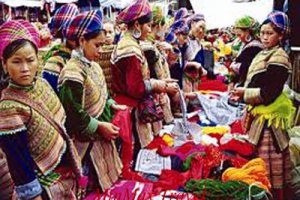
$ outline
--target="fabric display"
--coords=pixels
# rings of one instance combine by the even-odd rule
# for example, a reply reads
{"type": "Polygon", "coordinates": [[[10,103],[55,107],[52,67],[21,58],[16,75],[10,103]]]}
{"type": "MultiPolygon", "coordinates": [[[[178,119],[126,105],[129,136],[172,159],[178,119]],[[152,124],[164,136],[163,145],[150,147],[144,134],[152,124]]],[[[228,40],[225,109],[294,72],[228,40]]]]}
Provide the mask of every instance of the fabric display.
{"type": "Polygon", "coordinates": [[[225,151],[232,151],[237,153],[242,156],[249,156],[253,155],[254,151],[254,146],[251,144],[247,142],[248,135],[242,135],[226,133],[223,136],[220,140],[220,144],[222,145],[219,146],[220,150],[225,151]]]}
{"type": "Polygon", "coordinates": [[[171,169],[171,158],[169,157],[163,157],[157,154],[155,151],[146,149],[141,149],[143,150],[140,150],[136,160],[135,171],[152,174],[160,175],[162,170],[165,169],[171,169]]]}
{"type": "Polygon", "coordinates": [[[107,190],[102,194],[101,195],[99,199],[107,200],[112,199],[126,199],[131,200],[135,199],[138,200],[149,199],[152,195],[153,184],[151,183],[143,183],[135,181],[123,180],[118,183],[117,183],[112,187],[108,190],[107,190]]]}
{"type": "Polygon", "coordinates": [[[217,124],[222,125],[229,125],[241,118],[242,114],[242,112],[241,112],[243,108],[237,107],[232,106],[228,104],[228,95],[226,94],[222,95],[219,99],[210,99],[205,95],[199,94],[198,92],[197,97],[202,107],[205,112],[208,119],[217,124]]]}

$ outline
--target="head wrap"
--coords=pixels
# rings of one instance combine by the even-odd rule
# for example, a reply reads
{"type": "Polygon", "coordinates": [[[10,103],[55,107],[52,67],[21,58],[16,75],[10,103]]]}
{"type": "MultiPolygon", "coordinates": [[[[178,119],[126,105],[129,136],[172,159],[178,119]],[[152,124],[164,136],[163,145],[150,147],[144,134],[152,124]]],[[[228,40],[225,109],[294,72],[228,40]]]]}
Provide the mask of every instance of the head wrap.
{"type": "Polygon", "coordinates": [[[193,14],[192,17],[191,15],[187,21],[188,26],[191,27],[191,24],[192,22],[205,21],[205,18],[203,14],[197,13],[199,14],[193,14]]]}
{"type": "Polygon", "coordinates": [[[278,28],[284,35],[289,34],[290,30],[290,24],[288,16],[283,12],[279,11],[272,11],[267,17],[267,19],[262,23],[265,24],[270,22],[274,24],[276,28],[278,28]]]}
{"type": "Polygon", "coordinates": [[[244,16],[236,20],[234,27],[236,28],[247,29],[251,31],[254,35],[258,34],[260,24],[259,23],[259,22],[250,16],[244,16]]]}
{"type": "Polygon", "coordinates": [[[140,18],[146,16],[151,15],[152,12],[151,11],[150,5],[148,1],[149,0],[137,0],[137,1],[130,5],[125,9],[121,12],[119,14],[116,19],[117,22],[120,23],[125,23],[127,24],[140,18]]]}
{"type": "MultiPolygon", "coordinates": [[[[48,26],[52,35],[53,36],[55,37],[61,31],[65,32],[66,28],[71,21],[75,16],[79,14],[79,12],[78,7],[74,4],[66,4],[62,6],[61,6],[55,13],[50,22],[48,26]]],[[[65,34],[64,35],[65,37],[65,34]]]]}
{"type": "Polygon", "coordinates": [[[174,33],[178,33],[187,34],[189,33],[189,26],[188,28],[187,23],[185,19],[180,19],[182,20],[178,20],[173,23],[170,27],[170,30],[174,32],[174,33]]]}
{"type": "Polygon", "coordinates": [[[165,41],[171,44],[178,42],[177,41],[176,34],[175,36],[174,32],[171,31],[169,32],[165,35],[165,41]]]}
{"type": "Polygon", "coordinates": [[[25,39],[30,41],[38,48],[40,43],[40,39],[38,30],[30,23],[28,21],[22,20],[11,20],[1,25],[0,30],[0,36],[1,40],[0,45],[0,58],[2,58],[4,49],[13,42],[20,39],[25,39]]]}
{"type": "Polygon", "coordinates": [[[153,22],[155,24],[160,24],[165,23],[165,17],[162,10],[159,6],[155,6],[155,8],[154,6],[152,10],[153,22]]]}
{"type": "Polygon", "coordinates": [[[95,11],[90,11],[82,13],[78,15],[74,18],[72,20],[67,28],[66,33],[66,38],[69,39],[77,39],[86,34],[102,30],[103,29],[102,16],[102,12],[99,10],[95,11]]]}
{"type": "Polygon", "coordinates": [[[244,16],[236,20],[235,25],[236,28],[250,29],[254,29],[258,27],[259,26],[257,20],[256,20],[250,16],[244,16]]]}
{"type": "Polygon", "coordinates": [[[184,8],[181,8],[175,13],[174,20],[175,21],[188,17],[188,13],[189,14],[187,9],[183,7],[184,8]]]}

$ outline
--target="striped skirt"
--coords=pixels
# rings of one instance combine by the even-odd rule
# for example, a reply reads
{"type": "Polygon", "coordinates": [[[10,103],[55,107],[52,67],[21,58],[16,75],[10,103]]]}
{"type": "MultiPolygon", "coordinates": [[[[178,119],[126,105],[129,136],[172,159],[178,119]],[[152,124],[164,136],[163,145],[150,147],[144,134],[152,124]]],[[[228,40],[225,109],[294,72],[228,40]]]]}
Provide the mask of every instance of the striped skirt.
{"type": "Polygon", "coordinates": [[[7,200],[16,199],[16,194],[14,188],[14,184],[9,172],[9,170],[5,155],[0,148],[0,199],[7,200]]]}
{"type": "Polygon", "coordinates": [[[272,186],[272,192],[274,200],[289,199],[287,195],[291,195],[290,185],[291,181],[291,175],[292,165],[290,157],[289,149],[287,147],[283,152],[279,152],[275,145],[277,145],[274,139],[273,134],[271,129],[264,129],[258,146],[258,156],[264,160],[266,164],[268,177],[272,186]]]}

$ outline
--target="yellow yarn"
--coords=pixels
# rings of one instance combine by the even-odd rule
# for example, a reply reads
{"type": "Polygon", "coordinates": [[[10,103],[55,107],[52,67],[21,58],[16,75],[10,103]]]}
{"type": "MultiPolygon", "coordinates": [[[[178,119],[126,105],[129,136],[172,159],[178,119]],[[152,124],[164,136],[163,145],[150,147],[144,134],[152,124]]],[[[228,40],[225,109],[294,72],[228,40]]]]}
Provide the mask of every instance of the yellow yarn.
{"type": "Polygon", "coordinates": [[[174,140],[172,136],[168,134],[164,134],[162,138],[164,142],[165,141],[166,142],[168,146],[172,147],[174,144],[174,140]]]}
{"type": "Polygon", "coordinates": [[[214,134],[212,133],[217,134],[224,135],[224,134],[229,132],[230,130],[228,126],[216,126],[212,127],[208,126],[207,127],[203,127],[202,129],[202,133],[205,134],[214,134]]]}
{"type": "Polygon", "coordinates": [[[267,177],[267,171],[265,163],[261,158],[258,158],[251,160],[247,163],[241,168],[234,168],[232,167],[227,169],[222,175],[222,181],[225,182],[231,180],[242,181],[250,185],[254,183],[259,183],[258,187],[259,187],[265,190],[269,191],[271,185],[267,177]]]}

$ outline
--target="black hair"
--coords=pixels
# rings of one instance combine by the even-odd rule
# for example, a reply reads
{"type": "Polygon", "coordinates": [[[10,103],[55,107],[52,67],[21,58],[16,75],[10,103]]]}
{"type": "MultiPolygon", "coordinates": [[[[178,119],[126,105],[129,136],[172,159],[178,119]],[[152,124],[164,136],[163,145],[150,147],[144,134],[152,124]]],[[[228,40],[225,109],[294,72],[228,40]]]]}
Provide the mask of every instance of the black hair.
{"type": "Polygon", "coordinates": [[[83,36],[85,40],[89,40],[93,39],[97,37],[102,33],[106,34],[105,33],[107,32],[103,29],[98,29],[98,30],[85,34],[83,35],[85,36],[83,36]]]}
{"type": "Polygon", "coordinates": [[[260,26],[267,24],[269,24],[270,23],[272,27],[275,31],[276,32],[279,34],[282,34],[284,36],[285,35],[282,30],[281,30],[276,26],[275,25],[271,20],[267,19],[262,23],[262,25],[260,26]]]}
{"type": "MultiPolygon", "coordinates": [[[[89,33],[83,35],[83,38],[88,41],[97,37],[102,33],[106,34],[106,31],[103,29],[99,29],[94,31],[93,31],[89,33]]],[[[79,40],[81,38],[77,38],[76,43],[77,47],[78,46],[80,45],[79,40]]]]}
{"type": "Polygon", "coordinates": [[[134,25],[135,21],[139,21],[137,22],[141,25],[148,23],[152,21],[152,13],[150,13],[148,14],[143,16],[137,19],[132,21],[127,24],[128,26],[128,28],[132,28],[134,25]]]}
{"type": "Polygon", "coordinates": [[[36,46],[37,45],[35,45],[30,41],[26,39],[19,39],[14,41],[6,47],[3,52],[3,61],[5,62],[17,51],[26,45],[29,44],[34,48],[36,55],[38,54],[38,50],[36,46]]]}

